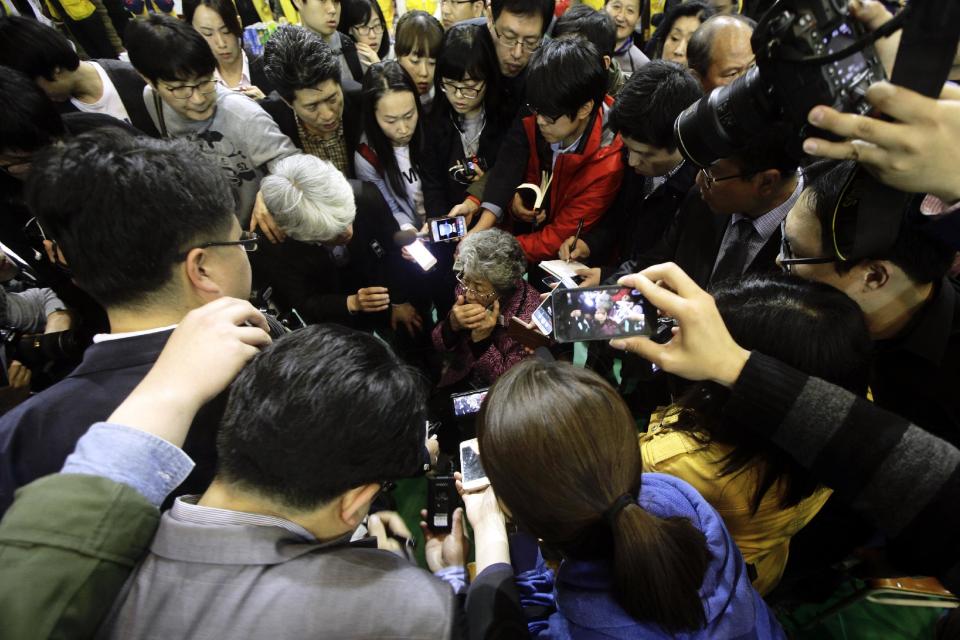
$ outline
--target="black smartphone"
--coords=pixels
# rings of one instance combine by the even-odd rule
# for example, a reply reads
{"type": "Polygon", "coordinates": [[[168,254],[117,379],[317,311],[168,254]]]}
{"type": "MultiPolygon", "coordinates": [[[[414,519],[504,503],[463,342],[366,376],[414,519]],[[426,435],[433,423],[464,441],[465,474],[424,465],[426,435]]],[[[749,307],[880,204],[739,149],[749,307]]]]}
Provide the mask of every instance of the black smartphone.
{"type": "Polygon", "coordinates": [[[430,220],[430,231],[433,242],[445,242],[455,240],[463,237],[466,233],[466,222],[464,216],[458,216],[451,218],[441,218],[430,220]]]}
{"type": "Polygon", "coordinates": [[[487,394],[488,388],[480,389],[480,390],[450,395],[453,405],[454,415],[458,417],[477,413],[480,409],[483,401],[487,394]]]}
{"type": "Polygon", "coordinates": [[[442,475],[428,478],[427,495],[427,525],[433,533],[449,533],[452,527],[453,513],[460,504],[460,498],[456,489],[454,477],[450,475],[442,475]]]}
{"type": "Polygon", "coordinates": [[[632,287],[613,286],[570,289],[557,292],[551,296],[553,307],[554,336],[558,342],[569,342],[611,339],[626,336],[650,336],[657,328],[657,309],[637,290],[632,287]]]}

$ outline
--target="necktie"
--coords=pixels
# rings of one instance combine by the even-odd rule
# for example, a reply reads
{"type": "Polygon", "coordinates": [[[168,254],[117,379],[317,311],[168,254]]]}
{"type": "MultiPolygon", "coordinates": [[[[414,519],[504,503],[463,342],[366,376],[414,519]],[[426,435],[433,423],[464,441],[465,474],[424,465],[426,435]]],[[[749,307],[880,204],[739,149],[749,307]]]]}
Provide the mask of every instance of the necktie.
{"type": "Polygon", "coordinates": [[[711,284],[727,278],[734,278],[742,276],[748,262],[750,242],[756,234],[752,221],[746,218],[742,218],[736,222],[728,233],[727,242],[723,253],[716,264],[710,279],[711,284]]]}

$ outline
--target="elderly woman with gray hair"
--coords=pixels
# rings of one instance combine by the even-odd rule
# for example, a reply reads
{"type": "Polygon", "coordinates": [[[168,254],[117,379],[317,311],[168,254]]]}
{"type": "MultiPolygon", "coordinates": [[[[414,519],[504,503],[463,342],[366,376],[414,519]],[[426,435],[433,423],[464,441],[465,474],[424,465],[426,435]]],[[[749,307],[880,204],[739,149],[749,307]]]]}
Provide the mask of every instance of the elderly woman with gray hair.
{"type": "Polygon", "coordinates": [[[257,252],[251,254],[255,283],[260,290],[272,288],[272,299],[283,310],[295,309],[307,323],[335,322],[358,328],[372,329],[386,324],[387,320],[403,323],[404,312],[414,310],[410,304],[400,304],[402,294],[391,285],[399,258],[392,245],[393,218],[374,187],[357,182],[351,183],[330,163],[311,155],[295,155],[279,161],[273,172],[262,181],[261,190],[265,203],[287,238],[279,243],[261,243],[257,252]]]}
{"type": "Polygon", "coordinates": [[[446,318],[433,330],[433,342],[438,351],[449,355],[440,380],[441,387],[464,381],[486,387],[528,354],[522,345],[507,335],[506,327],[513,316],[527,323],[540,303],[539,293],[522,278],[527,266],[524,252],[514,236],[500,229],[490,229],[471,234],[460,243],[458,263],[460,267],[455,304],[446,318]]]}

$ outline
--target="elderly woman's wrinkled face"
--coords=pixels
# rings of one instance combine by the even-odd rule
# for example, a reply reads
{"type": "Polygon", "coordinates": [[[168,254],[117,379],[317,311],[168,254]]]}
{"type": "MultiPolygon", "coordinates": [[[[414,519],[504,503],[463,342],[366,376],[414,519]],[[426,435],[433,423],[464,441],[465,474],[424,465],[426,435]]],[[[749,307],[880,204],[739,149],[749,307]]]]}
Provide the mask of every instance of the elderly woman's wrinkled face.
{"type": "Polygon", "coordinates": [[[487,279],[464,274],[459,279],[465,290],[465,300],[467,303],[476,304],[486,307],[491,306],[498,297],[497,293],[491,282],[487,279]]]}

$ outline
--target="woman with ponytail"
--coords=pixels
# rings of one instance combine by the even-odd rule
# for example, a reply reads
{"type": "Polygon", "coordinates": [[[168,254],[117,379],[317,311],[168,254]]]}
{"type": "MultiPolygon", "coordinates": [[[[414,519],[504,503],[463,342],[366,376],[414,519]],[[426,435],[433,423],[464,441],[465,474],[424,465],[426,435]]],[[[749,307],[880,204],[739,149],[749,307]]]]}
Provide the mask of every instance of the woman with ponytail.
{"type": "Polygon", "coordinates": [[[679,479],[656,473],[642,474],[633,416],[614,389],[593,372],[564,363],[528,360],[512,368],[491,388],[478,417],[479,452],[492,487],[482,494],[464,494],[467,514],[475,530],[479,573],[502,571],[507,560],[503,520],[491,515],[497,502],[522,531],[509,539],[509,554],[523,607],[538,614],[527,622],[532,636],[549,638],[596,637],[635,638],[782,638],[784,633],[750,582],[743,560],[716,512],[688,485],[679,479]],[[536,543],[563,558],[556,576],[545,565],[536,543]]]}

